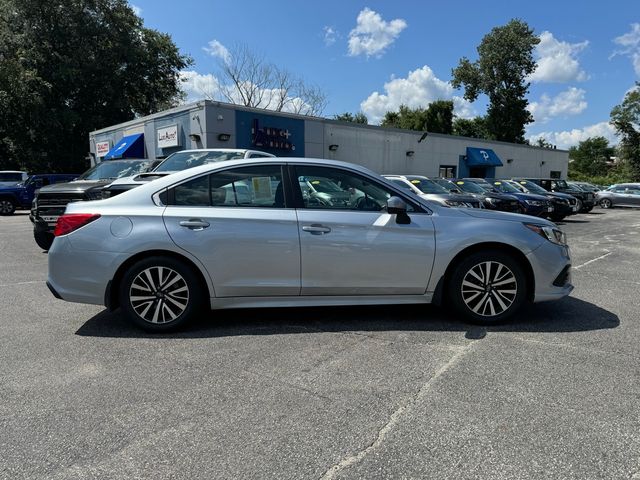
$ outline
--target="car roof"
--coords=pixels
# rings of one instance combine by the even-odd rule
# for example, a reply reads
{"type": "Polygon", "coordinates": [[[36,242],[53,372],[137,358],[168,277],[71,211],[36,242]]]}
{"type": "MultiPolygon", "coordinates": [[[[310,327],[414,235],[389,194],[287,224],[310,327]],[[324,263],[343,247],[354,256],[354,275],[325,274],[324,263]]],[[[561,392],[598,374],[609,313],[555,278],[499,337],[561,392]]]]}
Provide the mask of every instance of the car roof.
{"type": "Polygon", "coordinates": [[[188,149],[178,151],[173,153],[193,153],[216,152],[231,152],[258,153],[266,155],[269,157],[276,157],[275,155],[262,151],[258,150],[237,148],[204,148],[202,149],[188,149]]]}
{"type": "Polygon", "coordinates": [[[18,173],[23,174],[21,173],[26,173],[25,171],[11,170],[0,170],[0,173],[18,173]]]}

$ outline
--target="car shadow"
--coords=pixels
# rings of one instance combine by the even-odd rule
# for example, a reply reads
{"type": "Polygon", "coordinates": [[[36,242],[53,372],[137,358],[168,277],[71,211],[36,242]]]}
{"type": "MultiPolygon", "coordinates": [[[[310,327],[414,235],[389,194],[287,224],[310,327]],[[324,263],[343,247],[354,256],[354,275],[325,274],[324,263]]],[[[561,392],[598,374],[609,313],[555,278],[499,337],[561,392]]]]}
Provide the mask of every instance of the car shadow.
{"type": "Polygon", "coordinates": [[[254,335],[272,335],[326,332],[361,331],[369,332],[386,331],[445,331],[464,332],[467,339],[481,339],[489,332],[575,332],[617,328],[620,323],[619,318],[614,314],[593,304],[568,296],[560,301],[528,305],[516,319],[504,324],[488,327],[483,327],[462,322],[446,309],[430,305],[324,307],[216,310],[202,315],[182,331],[166,334],[148,333],[127,322],[118,311],[114,312],[103,311],[90,319],[76,331],[76,335],[98,337],[157,338],[200,338],[254,335]]]}
{"type": "Polygon", "coordinates": [[[574,224],[589,223],[589,220],[582,220],[568,219],[564,219],[556,224],[574,224]]]}

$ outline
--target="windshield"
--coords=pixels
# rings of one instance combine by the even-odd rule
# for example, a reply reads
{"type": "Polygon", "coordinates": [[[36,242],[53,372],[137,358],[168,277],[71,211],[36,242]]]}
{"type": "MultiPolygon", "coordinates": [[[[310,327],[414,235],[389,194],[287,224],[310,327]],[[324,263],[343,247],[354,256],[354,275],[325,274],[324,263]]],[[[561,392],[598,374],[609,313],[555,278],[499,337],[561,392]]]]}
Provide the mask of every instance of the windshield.
{"type": "Polygon", "coordinates": [[[439,178],[432,180],[433,181],[447,190],[448,192],[455,189],[455,190],[459,190],[457,186],[452,182],[448,180],[442,178],[439,178]]]}
{"type": "Polygon", "coordinates": [[[464,192],[473,193],[485,194],[486,190],[476,183],[463,181],[455,181],[455,186],[464,192]]]}
{"type": "Polygon", "coordinates": [[[522,180],[517,182],[522,186],[524,186],[527,191],[531,193],[541,194],[545,195],[549,193],[545,190],[545,189],[534,183],[526,180],[522,180]]]}
{"type": "MultiPolygon", "coordinates": [[[[567,188],[571,188],[567,183],[565,180],[555,180],[556,186],[559,188],[565,189],[567,188]]],[[[574,189],[576,189],[575,187],[574,189]]]]}
{"type": "Polygon", "coordinates": [[[520,193],[522,192],[512,185],[506,182],[498,181],[497,181],[493,183],[493,187],[500,191],[500,192],[507,193],[520,193]]]}
{"type": "Polygon", "coordinates": [[[424,193],[429,194],[447,194],[450,192],[448,190],[435,182],[429,179],[421,177],[412,177],[407,177],[410,182],[420,190],[424,193]]]}
{"type": "Polygon", "coordinates": [[[93,167],[81,175],[77,180],[91,180],[114,179],[124,177],[133,176],[146,170],[150,162],[147,160],[106,160],[93,167]]]}
{"type": "Polygon", "coordinates": [[[336,184],[328,180],[314,177],[305,177],[303,181],[310,183],[313,189],[318,192],[330,193],[333,192],[342,192],[343,190],[336,184]]]}
{"type": "Polygon", "coordinates": [[[20,182],[23,180],[22,177],[22,173],[18,172],[0,172],[0,182],[20,182]]]}
{"type": "Polygon", "coordinates": [[[152,171],[156,172],[171,172],[180,171],[194,167],[216,162],[244,158],[244,151],[203,151],[181,152],[177,152],[169,156],[152,171]]]}

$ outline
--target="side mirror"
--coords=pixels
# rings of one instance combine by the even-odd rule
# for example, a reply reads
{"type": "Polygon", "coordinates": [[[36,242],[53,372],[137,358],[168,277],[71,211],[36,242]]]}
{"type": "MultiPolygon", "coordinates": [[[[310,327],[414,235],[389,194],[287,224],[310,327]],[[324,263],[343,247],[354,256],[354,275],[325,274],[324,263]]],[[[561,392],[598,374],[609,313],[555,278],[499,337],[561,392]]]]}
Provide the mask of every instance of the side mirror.
{"type": "Polygon", "coordinates": [[[405,202],[400,198],[396,196],[391,196],[387,201],[387,213],[397,215],[396,219],[396,223],[401,224],[410,224],[411,222],[409,215],[407,213],[407,206],[405,202]]]}

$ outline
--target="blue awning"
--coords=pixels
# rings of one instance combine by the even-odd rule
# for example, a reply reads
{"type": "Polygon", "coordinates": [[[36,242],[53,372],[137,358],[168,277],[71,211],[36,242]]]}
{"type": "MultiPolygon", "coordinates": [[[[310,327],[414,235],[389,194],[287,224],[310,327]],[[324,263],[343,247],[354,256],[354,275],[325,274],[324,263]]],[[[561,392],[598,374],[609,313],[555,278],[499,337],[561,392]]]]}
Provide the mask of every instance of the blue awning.
{"type": "Polygon", "coordinates": [[[466,162],[467,166],[474,167],[480,167],[503,166],[502,162],[493,150],[487,149],[467,147],[466,162]]]}
{"type": "Polygon", "coordinates": [[[103,158],[105,160],[124,158],[145,158],[144,153],[144,134],[140,133],[123,137],[120,141],[115,144],[103,158]]]}

